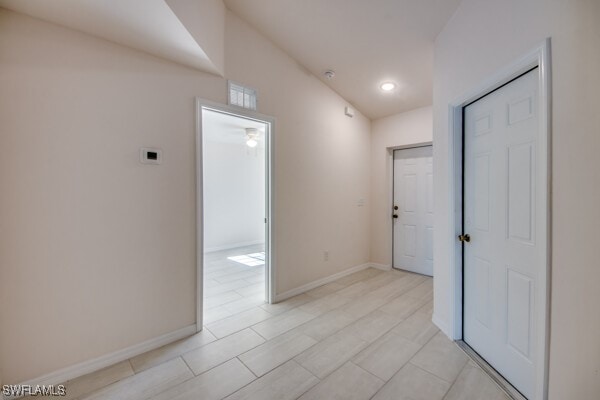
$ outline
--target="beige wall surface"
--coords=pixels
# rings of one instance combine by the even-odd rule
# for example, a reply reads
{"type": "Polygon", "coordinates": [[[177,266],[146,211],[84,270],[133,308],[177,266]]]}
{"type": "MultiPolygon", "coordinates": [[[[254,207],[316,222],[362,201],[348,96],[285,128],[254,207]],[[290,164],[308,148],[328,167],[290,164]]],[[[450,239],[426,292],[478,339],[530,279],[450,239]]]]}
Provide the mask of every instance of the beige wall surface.
{"type": "MultiPolygon", "coordinates": [[[[458,97],[473,89],[482,81],[538,45],[547,37],[552,37],[553,104],[552,109],[552,280],[549,396],[550,400],[581,399],[597,399],[600,395],[600,271],[598,257],[598,228],[600,224],[600,186],[598,182],[600,140],[598,104],[600,60],[600,2],[593,0],[509,0],[505,1],[483,0],[465,0],[436,40],[434,84],[434,179],[436,193],[449,193],[448,104],[458,97]]],[[[448,195],[435,198],[434,270],[435,276],[435,315],[448,334],[451,315],[452,295],[450,289],[451,248],[454,235],[449,223],[453,210],[449,209],[449,199],[448,195]]]]}
{"type": "Polygon", "coordinates": [[[411,145],[432,142],[432,107],[426,107],[390,116],[372,121],[371,144],[371,195],[370,240],[371,262],[388,266],[392,264],[392,235],[391,204],[392,166],[391,149],[411,145]]]}
{"type": "MultiPolygon", "coordinates": [[[[5,149],[0,161],[0,324],[0,367],[4,383],[17,383],[131,346],[195,323],[195,158],[194,96],[225,103],[226,81],[120,46],[44,22],[0,9],[0,148],[5,149]],[[164,159],[162,166],[142,166],[138,161],[141,146],[162,147],[164,159]]],[[[225,32],[225,69],[229,78],[258,88],[260,112],[275,117],[275,232],[278,293],[369,261],[368,223],[369,204],[358,208],[357,199],[368,197],[370,121],[358,113],[353,119],[344,116],[345,101],[234,15],[227,13],[225,32]],[[329,262],[323,262],[323,250],[330,250],[329,262]]]]}
{"type": "Polygon", "coordinates": [[[275,117],[275,146],[274,171],[276,204],[275,209],[274,235],[277,241],[275,252],[276,262],[280,269],[277,275],[277,292],[282,293],[312,281],[369,261],[369,167],[370,121],[359,113],[353,119],[344,115],[344,107],[347,103],[315,77],[232,13],[229,13],[226,34],[226,70],[229,78],[259,88],[259,111],[275,117]],[[323,253],[329,250],[329,262],[323,262],[323,253]],[[360,199],[365,199],[365,206],[357,206],[360,199]]]}

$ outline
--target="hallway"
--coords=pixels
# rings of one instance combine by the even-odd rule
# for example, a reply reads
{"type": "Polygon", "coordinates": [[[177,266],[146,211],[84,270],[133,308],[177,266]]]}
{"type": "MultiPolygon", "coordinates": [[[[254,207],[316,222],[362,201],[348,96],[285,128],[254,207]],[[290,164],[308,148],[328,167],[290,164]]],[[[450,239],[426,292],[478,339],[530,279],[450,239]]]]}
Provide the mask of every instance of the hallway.
{"type": "Polygon", "coordinates": [[[387,272],[370,268],[352,274],[277,304],[258,304],[230,316],[209,322],[201,333],[136,357],[109,368],[67,383],[68,398],[89,399],[265,399],[343,399],[446,400],[471,399],[504,400],[509,399],[459,348],[445,337],[431,322],[433,279],[395,270],[387,272]]]}

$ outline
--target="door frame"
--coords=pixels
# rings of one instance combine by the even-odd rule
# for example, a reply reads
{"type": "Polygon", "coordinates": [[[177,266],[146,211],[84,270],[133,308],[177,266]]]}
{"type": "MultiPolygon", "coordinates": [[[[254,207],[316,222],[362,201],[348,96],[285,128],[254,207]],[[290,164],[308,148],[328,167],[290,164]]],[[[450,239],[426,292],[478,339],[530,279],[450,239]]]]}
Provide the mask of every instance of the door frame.
{"type": "Polygon", "coordinates": [[[448,170],[450,175],[449,200],[454,213],[449,215],[451,231],[449,239],[453,253],[451,268],[452,304],[451,324],[452,338],[457,341],[463,341],[463,245],[457,240],[457,236],[463,233],[463,147],[464,141],[463,108],[467,105],[497,89],[533,68],[538,67],[539,101],[538,105],[539,119],[539,132],[538,143],[540,159],[538,164],[547,166],[541,175],[544,186],[542,199],[537,199],[540,214],[544,216],[543,225],[538,237],[546,239],[539,242],[541,247],[537,267],[537,289],[535,301],[537,319],[535,323],[538,341],[536,347],[534,398],[528,400],[546,400],[548,395],[548,370],[550,334],[551,221],[551,85],[550,38],[547,38],[528,53],[511,64],[500,70],[468,92],[449,104],[449,161],[448,170]]]}
{"type": "Polygon", "coordinates": [[[274,206],[275,202],[274,189],[274,161],[273,152],[274,146],[275,118],[238,107],[213,102],[196,96],[196,133],[195,137],[196,185],[196,277],[196,331],[200,332],[203,328],[203,276],[204,238],[203,201],[203,141],[202,110],[208,110],[247,119],[258,121],[266,124],[265,139],[265,166],[266,170],[265,185],[266,220],[265,225],[265,269],[266,278],[265,293],[265,302],[270,303],[274,302],[276,291],[275,244],[276,238],[274,231],[274,206]]]}
{"type": "MultiPolygon", "coordinates": [[[[394,207],[395,179],[395,160],[394,155],[395,151],[402,150],[407,150],[425,147],[432,147],[432,161],[433,159],[433,148],[434,146],[432,141],[424,142],[406,145],[397,146],[388,148],[388,161],[391,166],[391,172],[389,175],[391,180],[389,186],[391,188],[390,195],[389,205],[388,209],[391,213],[390,215],[391,219],[390,227],[391,233],[391,260],[390,267],[393,271],[394,269],[401,270],[394,267],[394,244],[395,246],[394,237],[394,224],[393,217],[391,217],[394,213],[393,207],[394,207]]],[[[434,228],[435,231],[435,225],[434,228]]]]}

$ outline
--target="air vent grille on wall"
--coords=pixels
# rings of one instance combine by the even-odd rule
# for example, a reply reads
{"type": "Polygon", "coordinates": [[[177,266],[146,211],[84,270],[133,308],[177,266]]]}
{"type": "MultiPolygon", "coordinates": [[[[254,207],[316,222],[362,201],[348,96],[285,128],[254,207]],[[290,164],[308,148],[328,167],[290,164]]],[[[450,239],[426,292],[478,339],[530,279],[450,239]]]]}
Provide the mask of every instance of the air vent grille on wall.
{"type": "Polygon", "coordinates": [[[229,96],[229,104],[232,105],[256,111],[257,107],[257,94],[256,90],[239,84],[228,80],[229,96]]]}

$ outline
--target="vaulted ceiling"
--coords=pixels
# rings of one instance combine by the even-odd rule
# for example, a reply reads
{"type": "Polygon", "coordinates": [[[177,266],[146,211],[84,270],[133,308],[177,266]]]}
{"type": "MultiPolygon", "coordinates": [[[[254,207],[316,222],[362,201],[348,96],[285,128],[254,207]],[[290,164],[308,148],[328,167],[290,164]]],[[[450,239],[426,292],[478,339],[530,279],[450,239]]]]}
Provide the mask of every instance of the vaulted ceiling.
{"type": "Polygon", "coordinates": [[[202,0],[198,1],[176,0],[0,0],[0,6],[9,9],[130,47],[206,72],[223,75],[223,60],[222,47],[225,12],[225,8],[221,0],[202,0]]]}
{"type": "Polygon", "coordinates": [[[256,28],[369,118],[374,119],[432,104],[433,48],[435,39],[458,6],[461,0],[108,0],[0,0],[1,6],[91,34],[208,72],[223,75],[223,59],[225,6],[256,28]],[[379,88],[382,82],[396,83],[396,89],[386,93],[379,88]],[[331,69],[336,74],[331,80],[325,77],[324,72],[331,69]]]}
{"type": "Polygon", "coordinates": [[[374,119],[432,104],[433,49],[434,40],[456,9],[461,0],[224,0],[227,7],[247,21],[312,72],[368,117],[374,119]],[[380,83],[391,80],[398,86],[391,93],[382,93],[380,83]],[[335,70],[335,77],[329,80],[323,74],[328,69],[335,70]]]}

